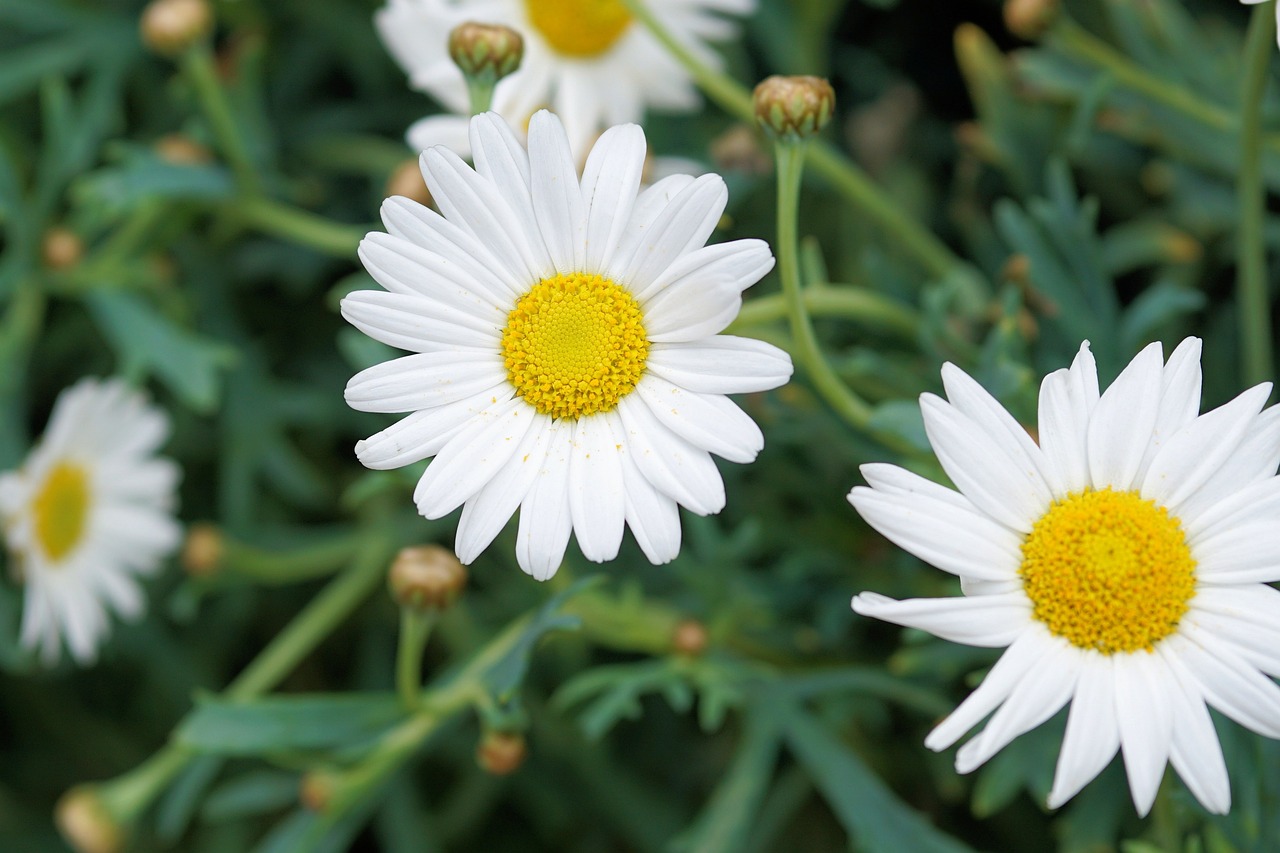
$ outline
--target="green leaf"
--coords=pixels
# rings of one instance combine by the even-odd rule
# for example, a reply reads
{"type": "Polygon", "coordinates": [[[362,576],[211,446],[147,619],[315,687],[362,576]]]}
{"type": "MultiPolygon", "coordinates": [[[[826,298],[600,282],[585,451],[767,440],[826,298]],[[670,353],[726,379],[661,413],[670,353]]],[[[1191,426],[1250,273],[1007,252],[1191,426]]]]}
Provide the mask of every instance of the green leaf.
{"type": "Polygon", "coordinates": [[[558,630],[578,630],[582,622],[580,617],[559,613],[561,606],[568,600],[589,586],[602,582],[604,577],[600,575],[592,575],[578,580],[543,604],[534,615],[506,654],[489,668],[484,677],[484,682],[491,693],[501,701],[506,701],[524,680],[533,648],[547,633],[558,630]]]}
{"type": "Polygon", "coordinates": [[[285,808],[296,804],[299,792],[300,779],[297,774],[271,770],[249,771],[229,780],[210,792],[204,802],[201,812],[202,819],[209,822],[229,821],[263,814],[285,808]]]}
{"type": "Polygon", "coordinates": [[[75,183],[71,192],[77,203],[89,207],[96,207],[109,216],[118,216],[146,203],[159,199],[182,200],[186,199],[215,200],[230,198],[234,193],[234,183],[228,171],[223,166],[212,164],[175,164],[161,159],[152,149],[131,145],[118,147],[119,163],[85,175],[75,183]]]}
{"type": "Polygon", "coordinates": [[[811,715],[795,706],[782,708],[786,738],[795,756],[804,766],[858,849],[874,853],[973,853],[970,848],[939,830],[900,800],[854,752],[833,736],[811,715]]]}
{"type": "Polygon", "coordinates": [[[375,737],[404,716],[396,696],[388,693],[319,695],[275,696],[249,701],[235,701],[212,697],[204,698],[179,726],[175,736],[179,742],[198,751],[222,755],[253,756],[297,750],[318,750],[347,746],[375,737]]]}
{"type": "Polygon", "coordinates": [[[208,412],[214,409],[219,399],[219,372],[236,361],[236,352],[231,348],[176,325],[135,295],[121,292],[99,291],[86,296],[86,301],[99,326],[112,344],[122,362],[122,372],[138,371],[156,376],[180,399],[197,412],[208,412]]]}

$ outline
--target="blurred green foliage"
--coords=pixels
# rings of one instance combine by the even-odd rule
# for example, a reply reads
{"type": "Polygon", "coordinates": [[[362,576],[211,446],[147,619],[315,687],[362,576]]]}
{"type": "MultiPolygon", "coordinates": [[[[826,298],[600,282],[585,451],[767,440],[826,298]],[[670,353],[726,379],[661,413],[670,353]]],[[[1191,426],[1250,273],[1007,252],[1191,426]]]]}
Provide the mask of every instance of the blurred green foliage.
{"type": "MultiPolygon", "coordinates": [[[[1058,814],[1043,810],[1063,720],[1029,733],[968,779],[921,745],[926,730],[974,685],[994,656],[854,617],[847,602],[863,588],[898,596],[957,594],[953,580],[886,545],[844,503],[861,462],[889,459],[941,479],[924,442],[915,396],[939,388],[939,364],[950,359],[971,372],[1028,425],[1034,422],[1037,382],[1090,338],[1106,382],[1146,340],[1203,336],[1206,406],[1242,388],[1233,290],[1237,106],[1245,9],[1211,0],[1067,0],[1065,16],[1034,46],[1005,33],[997,0],[762,0],[740,43],[724,46],[731,74],[748,85],[770,72],[827,74],[836,84],[841,112],[828,133],[904,213],[942,237],[973,275],[936,276],[821,175],[810,174],[803,201],[804,269],[827,354],[844,380],[875,406],[874,433],[899,437],[896,451],[838,421],[804,382],[743,401],[768,438],[754,466],[722,466],[730,501],[718,518],[684,517],[686,546],[674,564],[652,568],[630,541],[616,562],[596,568],[574,555],[545,587],[517,570],[510,530],[471,567],[471,587],[439,621],[426,653],[426,711],[406,716],[394,698],[397,608],[376,590],[397,546],[450,540],[455,519],[423,521],[409,499],[419,471],[364,472],[350,448],[387,421],[346,409],[341,388],[353,372],[388,353],[343,324],[335,308],[343,292],[373,285],[353,256],[407,150],[403,130],[436,106],[410,90],[372,31],[372,0],[223,0],[212,48],[174,62],[147,54],[137,37],[139,2],[0,0],[0,464],[19,464],[60,389],[83,375],[123,374],[147,386],[177,423],[169,453],[183,464],[182,519],[214,522],[227,538],[221,572],[184,574],[177,564],[149,586],[149,617],[117,628],[97,667],[42,670],[16,644],[22,587],[0,586],[0,848],[19,851],[65,850],[51,822],[55,800],[75,784],[122,775],[164,746],[172,761],[133,825],[129,849],[203,851],[383,850],[754,851],[1262,851],[1280,848],[1280,749],[1219,719],[1236,801],[1231,816],[1210,819],[1171,774],[1152,818],[1135,817],[1115,765],[1058,814]],[[514,774],[496,777],[476,766],[476,745],[487,731],[523,731],[529,756],[514,774]],[[299,615],[318,647],[239,673],[299,615]],[[66,264],[49,254],[54,229],[73,232],[83,255],[66,264]],[[705,628],[706,649],[679,648],[678,631],[689,620],[705,628]],[[224,93],[220,114],[202,86],[224,93]]],[[[773,175],[714,159],[735,120],[713,105],[693,117],[653,115],[645,128],[656,153],[692,157],[724,172],[732,195],[720,239],[773,235],[773,175]]],[[[788,345],[772,276],[751,292],[739,331],[788,345]]],[[[1280,90],[1265,102],[1264,180],[1280,189],[1280,90]]],[[[1265,239],[1280,243],[1280,220],[1269,216],[1265,239]]]]}

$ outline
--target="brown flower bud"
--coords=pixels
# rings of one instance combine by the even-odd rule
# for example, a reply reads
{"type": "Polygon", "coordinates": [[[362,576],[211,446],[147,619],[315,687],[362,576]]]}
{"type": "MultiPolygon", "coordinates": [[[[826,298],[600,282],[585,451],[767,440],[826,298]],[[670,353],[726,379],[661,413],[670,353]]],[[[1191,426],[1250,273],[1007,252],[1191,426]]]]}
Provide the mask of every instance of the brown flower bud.
{"type": "Polygon", "coordinates": [[[85,248],[83,240],[74,232],[64,227],[56,226],[51,228],[44,234],[41,248],[43,260],[47,267],[54,270],[64,270],[77,265],[84,256],[85,248]]]}
{"type": "Polygon", "coordinates": [[[213,15],[207,0],[153,0],[143,11],[140,24],[141,37],[145,45],[154,52],[163,56],[176,56],[208,36],[213,26],[213,15]]]}
{"type": "Polygon", "coordinates": [[[169,163],[177,165],[199,165],[208,163],[212,161],[212,155],[208,148],[196,142],[184,134],[172,133],[159,138],[153,145],[154,150],[161,159],[169,163]]]}
{"type": "Polygon", "coordinates": [[[217,526],[210,523],[196,523],[189,528],[181,554],[181,563],[187,573],[194,577],[200,578],[212,576],[220,569],[225,555],[225,543],[223,535],[217,526]]]}
{"type": "Polygon", "coordinates": [[[769,155],[757,131],[747,124],[737,124],[710,142],[710,156],[719,171],[738,171],[753,175],[767,175],[773,166],[773,160],[769,155]]]}
{"type": "Polygon", "coordinates": [[[448,43],[449,55],[466,76],[485,79],[500,80],[518,69],[523,58],[524,46],[522,36],[515,30],[503,25],[466,22],[454,28],[450,33],[448,43]]]}
{"type": "Polygon", "coordinates": [[[432,195],[426,185],[417,158],[410,158],[401,163],[391,174],[386,185],[386,195],[391,196],[401,196],[427,206],[431,205],[433,201],[432,195]]]}
{"type": "Polygon", "coordinates": [[[1059,0],[1006,0],[1002,11],[1007,29],[1017,37],[1027,41],[1036,41],[1046,32],[1058,15],[1059,7],[1059,0]]]}
{"type": "Polygon", "coordinates": [[[754,90],[753,99],[756,122],[764,129],[780,137],[794,139],[812,136],[825,126],[833,115],[835,102],[834,90],[826,79],[810,76],[786,76],[774,75],[761,82],[754,90]]]}
{"type": "Polygon", "coordinates": [[[324,812],[332,800],[335,788],[335,781],[331,773],[323,770],[313,770],[304,774],[300,782],[298,794],[299,800],[303,807],[313,812],[320,813],[324,812]]]}
{"type": "Polygon", "coordinates": [[[1001,271],[1001,278],[1024,288],[1030,286],[1031,261],[1026,254],[1017,253],[1010,256],[1006,261],[1001,271]]]}
{"type": "Polygon", "coordinates": [[[401,605],[423,610],[447,608],[466,585],[467,571],[452,552],[438,545],[403,548],[394,560],[389,573],[389,585],[394,598],[401,605]]]}
{"type": "Polygon", "coordinates": [[[521,766],[527,754],[527,745],[524,736],[517,732],[488,732],[483,737],[477,749],[476,757],[478,765],[487,772],[494,775],[509,775],[521,766]]]}
{"type": "Polygon", "coordinates": [[[91,786],[78,786],[65,793],[58,801],[55,807],[55,822],[59,831],[71,847],[78,853],[117,853],[124,848],[125,832],[108,811],[102,799],[91,786]]]}
{"type": "Polygon", "coordinates": [[[678,623],[673,633],[672,640],[672,650],[678,654],[693,657],[701,655],[705,650],[709,642],[709,637],[706,627],[697,620],[687,619],[678,623]]]}

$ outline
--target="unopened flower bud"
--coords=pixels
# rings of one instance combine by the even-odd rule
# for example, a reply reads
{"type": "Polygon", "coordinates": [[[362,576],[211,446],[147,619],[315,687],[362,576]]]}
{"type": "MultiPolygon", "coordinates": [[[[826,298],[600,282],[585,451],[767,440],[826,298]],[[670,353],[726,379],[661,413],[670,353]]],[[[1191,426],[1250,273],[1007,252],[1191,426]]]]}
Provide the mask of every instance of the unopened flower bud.
{"type": "Polygon", "coordinates": [[[738,171],[753,175],[765,175],[773,168],[773,161],[762,143],[759,133],[748,124],[737,124],[710,142],[710,156],[719,171],[738,171]]]}
{"type": "Polygon", "coordinates": [[[225,541],[222,533],[215,525],[208,523],[196,523],[189,528],[181,554],[181,564],[189,575],[199,578],[212,576],[220,569],[225,552],[225,541]]]}
{"type": "Polygon", "coordinates": [[[1005,0],[1003,11],[1006,27],[1014,35],[1026,41],[1037,41],[1047,30],[1056,18],[1059,10],[1059,0],[1005,0]]]}
{"type": "Polygon", "coordinates": [[[431,205],[433,200],[431,193],[426,185],[417,158],[412,158],[404,161],[391,173],[386,185],[386,195],[391,196],[402,196],[423,205],[431,205]]]}
{"type": "Polygon", "coordinates": [[[812,136],[828,123],[834,112],[835,98],[834,91],[827,80],[811,76],[784,76],[776,75],[763,80],[754,90],[753,99],[756,122],[764,129],[780,137],[794,139],[812,136]]]}
{"type": "Polygon", "coordinates": [[[313,812],[320,813],[324,812],[332,800],[336,785],[334,778],[330,772],[322,770],[313,770],[304,774],[300,782],[298,794],[300,803],[307,809],[313,812]]]}
{"type": "Polygon", "coordinates": [[[709,641],[707,629],[702,623],[691,619],[686,619],[678,623],[673,633],[672,640],[672,648],[676,653],[691,657],[700,656],[705,650],[709,641]]]}
{"type": "Polygon", "coordinates": [[[520,767],[527,754],[527,745],[524,736],[517,732],[506,732],[494,731],[485,734],[478,747],[476,756],[478,765],[487,772],[494,775],[508,775],[520,767]]]}
{"type": "Polygon", "coordinates": [[[211,162],[213,158],[209,149],[184,134],[172,133],[157,139],[153,146],[156,153],[162,160],[175,165],[199,165],[211,162]]]}
{"type": "Polygon", "coordinates": [[[70,790],[59,799],[55,807],[55,822],[59,831],[70,846],[78,853],[117,853],[124,848],[125,832],[107,810],[105,803],[92,787],[80,786],[70,790]]]}
{"type": "Polygon", "coordinates": [[[84,242],[75,232],[63,227],[55,226],[46,231],[42,240],[41,253],[46,266],[54,270],[63,270],[75,266],[83,258],[85,249],[84,242]]]}
{"type": "Polygon", "coordinates": [[[446,548],[437,545],[403,548],[394,560],[389,573],[389,583],[393,596],[400,605],[423,610],[447,608],[464,588],[467,578],[467,572],[455,555],[446,548]]]}
{"type": "Polygon", "coordinates": [[[490,79],[495,82],[518,70],[522,60],[524,49],[523,39],[517,31],[503,25],[466,22],[454,28],[450,33],[448,43],[449,55],[467,77],[490,79]]]}

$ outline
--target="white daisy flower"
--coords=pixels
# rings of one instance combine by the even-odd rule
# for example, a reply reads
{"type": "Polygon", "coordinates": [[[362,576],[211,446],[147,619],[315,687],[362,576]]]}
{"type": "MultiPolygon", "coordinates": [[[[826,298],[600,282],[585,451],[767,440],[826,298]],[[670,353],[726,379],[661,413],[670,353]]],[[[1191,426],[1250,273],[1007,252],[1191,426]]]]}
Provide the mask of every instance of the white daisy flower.
{"type": "MultiPolygon", "coordinates": [[[[1280,44],[1280,3],[1276,3],[1277,27],[1277,40],[1279,46],[1280,44]]],[[[1241,2],[1251,5],[1263,2],[1271,2],[1271,0],[1241,0],[1241,2]]]]}
{"type": "MultiPolygon", "coordinates": [[[[418,151],[441,143],[468,157],[467,115],[470,105],[463,77],[448,55],[447,40],[452,28],[468,20],[510,26],[525,36],[525,51],[521,68],[496,84],[492,108],[519,129],[537,109],[548,107],[562,117],[574,154],[585,152],[596,135],[609,126],[640,121],[647,107],[673,111],[694,111],[702,100],[683,68],[630,14],[622,0],[391,0],[375,14],[375,25],[392,55],[407,72],[412,86],[433,96],[454,115],[431,116],[413,125],[408,132],[408,144],[418,151]]],[[[745,15],[753,12],[756,0],[649,0],[649,8],[702,62],[718,68],[723,62],[707,41],[733,39],[738,28],[722,14],[745,15]]]]}
{"type": "Polygon", "coordinates": [[[855,611],[976,647],[1008,647],[979,687],[926,738],[927,747],[944,750],[991,713],[985,728],[958,750],[957,772],[970,773],[1015,738],[1072,703],[1048,805],[1059,808],[1122,752],[1135,805],[1144,816],[1152,804],[1167,761],[1210,812],[1226,813],[1231,805],[1227,771],[1207,705],[1264,736],[1280,737],[1280,688],[1268,676],[1280,675],[1280,593],[1265,584],[1280,580],[1280,476],[1280,407],[1262,412],[1271,385],[1255,386],[1219,408],[1200,416],[1200,340],[1188,337],[1164,364],[1159,343],[1146,347],[1102,395],[1087,342],[1070,367],[1046,376],[1039,395],[1039,444],[972,378],[948,363],[942,373],[949,402],[927,393],[920,401],[930,442],[958,492],[888,464],[863,467],[869,487],[855,487],[848,498],[866,521],[899,546],[960,578],[965,597],[898,601],[865,592],[852,601],[855,611]]]}
{"type": "Polygon", "coordinates": [[[572,529],[585,556],[600,562],[616,556],[625,524],[654,564],[673,560],[680,547],[679,504],[699,514],[717,513],[725,504],[724,486],[710,454],[749,463],[764,444],[757,424],[724,395],[769,389],[785,383],[793,370],[787,354],[761,341],[718,335],[740,310],[741,292],[769,271],[775,262],[766,243],[748,239],[704,247],[728,201],[724,181],[716,175],[670,177],[638,193],[645,150],[644,133],[635,124],[612,128],[594,146],[579,180],[562,125],[546,110],[531,119],[528,154],[499,115],[486,113],[471,122],[475,171],[450,150],[439,146],[422,154],[423,174],[443,215],[401,197],[389,198],[381,210],[389,234],[372,233],[361,243],[360,258],[387,292],[361,290],[343,299],[342,316],[380,342],[416,353],[365,370],[349,381],[345,399],[354,409],[413,414],[356,446],[357,456],[369,468],[390,469],[435,456],[414,493],[418,509],[426,518],[438,518],[463,505],[455,551],[465,564],[478,557],[520,507],[516,557],[523,570],[542,580],[556,573],[572,529]]]}
{"type": "Polygon", "coordinates": [[[84,379],[60,393],[43,438],[31,451],[20,470],[0,474],[0,516],[14,571],[26,587],[20,636],[23,646],[38,649],[46,665],[57,661],[63,636],[73,658],[82,665],[92,662],[109,629],[108,609],[130,620],[140,616],[146,605],[136,577],[151,574],[180,542],[180,528],[173,516],[179,469],[174,462],[154,455],[170,431],[167,417],[119,379],[84,379]]]}

